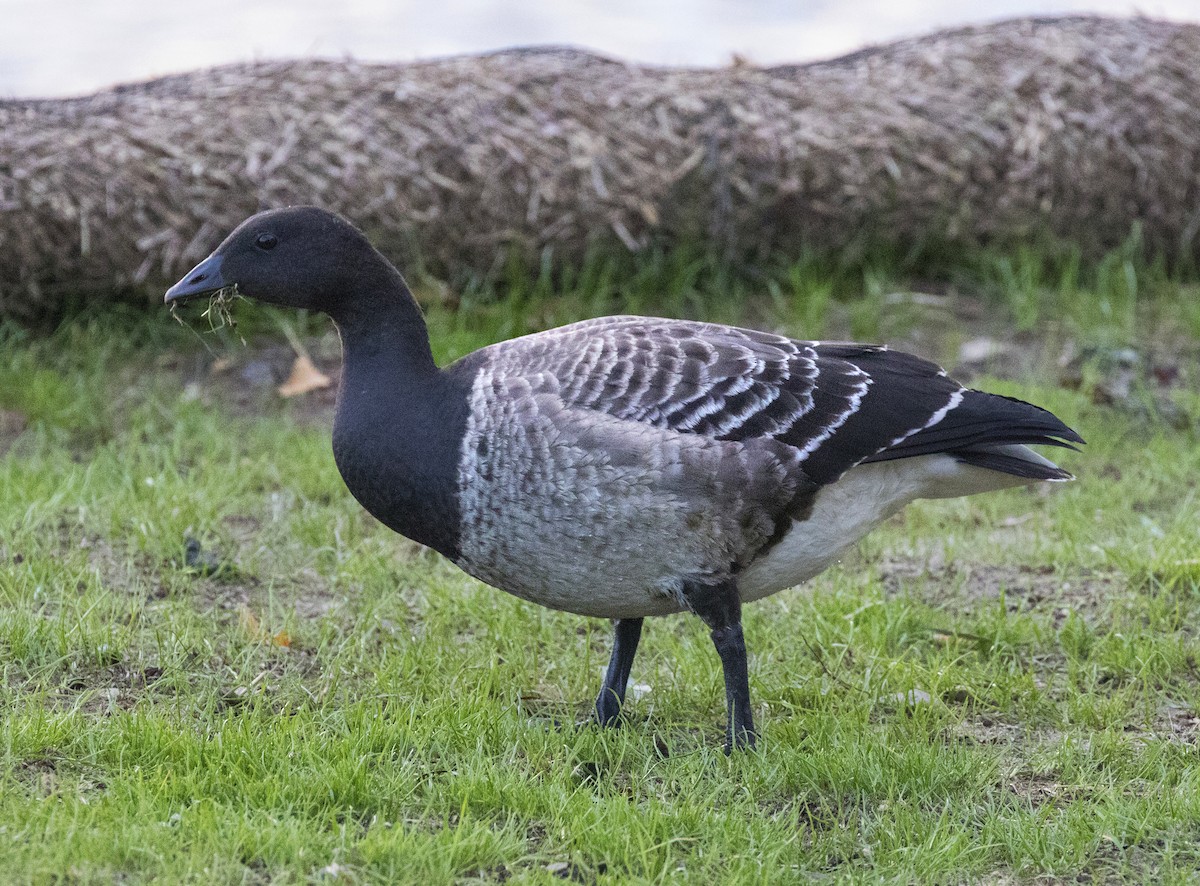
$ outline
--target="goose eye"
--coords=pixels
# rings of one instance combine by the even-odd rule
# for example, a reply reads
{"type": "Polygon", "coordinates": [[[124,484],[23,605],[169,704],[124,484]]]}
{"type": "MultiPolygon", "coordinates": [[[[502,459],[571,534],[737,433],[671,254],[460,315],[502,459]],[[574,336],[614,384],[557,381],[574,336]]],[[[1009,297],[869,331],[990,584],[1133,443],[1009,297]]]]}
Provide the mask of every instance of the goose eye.
{"type": "Polygon", "coordinates": [[[274,248],[277,244],[277,239],[273,234],[265,233],[259,235],[255,241],[255,245],[264,251],[268,251],[274,248]]]}

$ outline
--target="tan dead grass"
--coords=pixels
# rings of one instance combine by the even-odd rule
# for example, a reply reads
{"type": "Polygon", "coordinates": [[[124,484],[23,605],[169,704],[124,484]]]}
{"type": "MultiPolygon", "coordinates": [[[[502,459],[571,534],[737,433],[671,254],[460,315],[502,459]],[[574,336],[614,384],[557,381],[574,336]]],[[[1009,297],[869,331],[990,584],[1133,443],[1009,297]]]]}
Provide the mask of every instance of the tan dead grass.
{"type": "Polygon", "coordinates": [[[700,246],[734,261],[807,246],[853,252],[874,241],[895,245],[995,243],[1045,231],[1096,251],[1122,242],[1136,222],[1150,247],[1189,256],[1200,232],[1194,199],[1200,176],[1200,26],[1151,20],[1074,17],[1018,20],[948,31],[868,49],[832,61],[766,68],[674,69],[626,64],[568,48],[525,49],[399,65],[305,60],[239,64],[115,88],[81,99],[0,101],[0,317],[47,318],[81,292],[144,298],[183,273],[243,217],[261,208],[313,202],[350,215],[388,254],[445,276],[497,273],[513,250],[536,264],[547,249],[556,261],[579,261],[589,248],[619,252],[657,245],[700,246]]]}

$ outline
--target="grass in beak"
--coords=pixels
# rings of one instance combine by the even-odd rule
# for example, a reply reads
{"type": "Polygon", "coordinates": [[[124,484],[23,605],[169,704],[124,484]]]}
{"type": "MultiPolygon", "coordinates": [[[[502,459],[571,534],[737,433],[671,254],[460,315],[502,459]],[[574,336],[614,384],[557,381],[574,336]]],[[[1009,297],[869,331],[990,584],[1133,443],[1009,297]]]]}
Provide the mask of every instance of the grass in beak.
{"type": "Polygon", "coordinates": [[[230,306],[234,300],[241,297],[237,290],[235,284],[218,290],[210,296],[209,305],[202,315],[209,323],[210,331],[214,331],[223,327],[227,327],[233,330],[237,328],[237,322],[232,313],[230,306]]]}
{"type": "MultiPolygon", "coordinates": [[[[231,305],[236,299],[244,299],[237,290],[236,285],[230,285],[214,292],[210,296],[208,306],[201,316],[208,321],[209,332],[214,332],[222,328],[227,328],[234,332],[237,327],[237,321],[232,312],[231,305]]],[[[185,319],[178,313],[178,303],[171,303],[171,315],[180,325],[188,326],[185,319]]],[[[239,336],[245,346],[245,339],[239,336]]]]}

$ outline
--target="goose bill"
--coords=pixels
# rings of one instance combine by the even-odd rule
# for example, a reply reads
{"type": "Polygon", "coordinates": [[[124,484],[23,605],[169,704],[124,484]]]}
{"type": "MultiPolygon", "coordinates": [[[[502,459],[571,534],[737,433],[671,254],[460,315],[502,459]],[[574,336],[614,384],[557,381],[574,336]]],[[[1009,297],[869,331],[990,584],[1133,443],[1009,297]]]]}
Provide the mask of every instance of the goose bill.
{"type": "Polygon", "coordinates": [[[197,297],[209,296],[218,291],[226,288],[230,285],[221,272],[222,257],[214,254],[206,258],[166,292],[164,301],[168,304],[183,304],[197,297]]]}

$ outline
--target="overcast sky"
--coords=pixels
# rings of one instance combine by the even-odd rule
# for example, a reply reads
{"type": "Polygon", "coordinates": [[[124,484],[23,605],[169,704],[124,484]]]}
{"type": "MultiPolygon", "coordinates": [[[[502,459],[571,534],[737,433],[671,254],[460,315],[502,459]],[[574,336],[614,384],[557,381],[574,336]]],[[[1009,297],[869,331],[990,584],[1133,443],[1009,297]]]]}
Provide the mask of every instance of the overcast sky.
{"type": "Polygon", "coordinates": [[[1117,15],[1137,14],[1200,22],[1200,0],[983,0],[621,0],[535,0],[520,3],[497,0],[211,0],[187,5],[153,0],[0,0],[0,98],[83,94],[118,83],[235,61],[312,55],[394,61],[534,44],[571,44],[595,49],[620,58],[663,64],[723,65],[736,53],[761,64],[833,57],[866,45],[949,26],[1024,15],[1090,12],[1117,15]]]}

